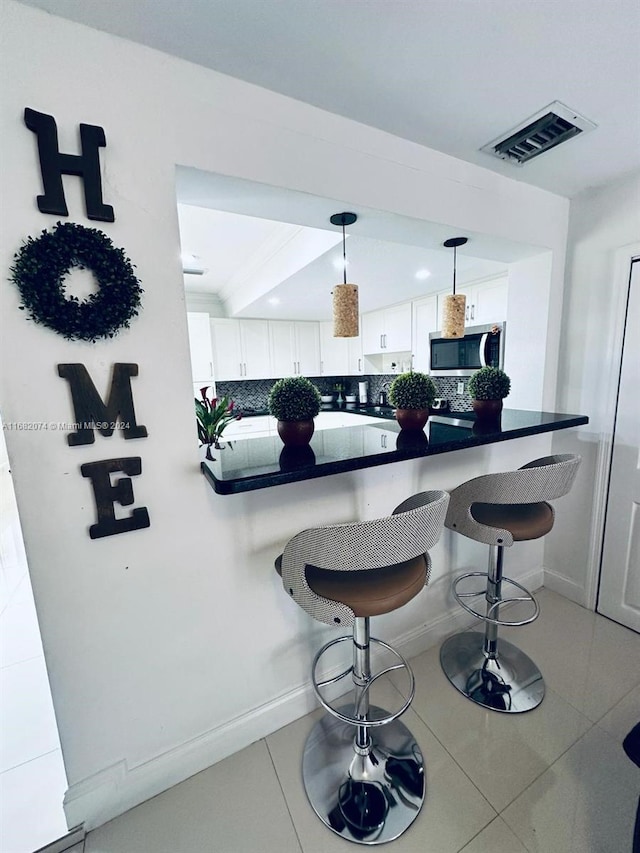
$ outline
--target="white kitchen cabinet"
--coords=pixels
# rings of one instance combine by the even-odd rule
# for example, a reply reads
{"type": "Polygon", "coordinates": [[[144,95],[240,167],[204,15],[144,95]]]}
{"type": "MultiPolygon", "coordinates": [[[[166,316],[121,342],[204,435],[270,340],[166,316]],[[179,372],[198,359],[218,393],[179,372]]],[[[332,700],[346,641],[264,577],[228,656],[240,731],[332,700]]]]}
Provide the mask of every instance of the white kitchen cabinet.
{"type": "Polygon", "coordinates": [[[347,375],[356,376],[364,374],[364,366],[363,349],[362,336],[351,338],[347,338],[348,356],[348,366],[347,375]]]}
{"type": "Polygon", "coordinates": [[[338,454],[343,454],[353,456],[358,456],[362,455],[363,449],[363,436],[361,430],[352,430],[348,432],[341,430],[328,430],[323,433],[324,451],[327,456],[334,457],[338,454]]]}
{"type": "Polygon", "coordinates": [[[269,336],[271,359],[271,377],[282,377],[299,375],[308,376],[320,376],[320,335],[319,324],[314,322],[269,321],[269,336]]]}
{"type": "Polygon", "coordinates": [[[435,294],[413,302],[412,356],[413,370],[428,372],[430,368],[430,357],[429,334],[437,330],[438,326],[438,317],[437,296],[435,294]]]}
{"type": "Polygon", "coordinates": [[[211,337],[215,375],[217,380],[259,379],[271,377],[268,320],[238,320],[214,317],[211,321],[211,337]]]}
{"type": "Polygon", "coordinates": [[[276,419],[269,415],[261,415],[257,416],[244,418],[230,422],[225,429],[223,435],[223,440],[239,440],[251,438],[265,437],[275,433],[276,427],[276,419]]]}
{"type": "Polygon", "coordinates": [[[192,377],[193,382],[201,385],[212,384],[214,377],[213,360],[209,313],[188,312],[187,315],[192,377]]]}
{"type": "MultiPolygon", "coordinates": [[[[466,304],[465,321],[466,325],[484,325],[507,320],[508,286],[508,277],[504,275],[481,283],[458,286],[456,292],[466,294],[466,304]]],[[[438,295],[438,328],[442,329],[442,324],[444,297],[452,291],[444,291],[438,295]]]]}
{"type": "Polygon", "coordinates": [[[398,435],[397,431],[386,429],[382,426],[372,425],[364,432],[364,453],[371,455],[383,452],[386,450],[395,450],[398,435]]]}
{"type": "Polygon", "coordinates": [[[340,376],[347,373],[349,361],[348,354],[348,338],[337,338],[333,336],[333,322],[329,321],[320,323],[321,376],[340,376]]]}
{"type": "Polygon", "coordinates": [[[321,376],[347,376],[360,375],[364,372],[362,346],[362,337],[348,338],[337,338],[333,336],[333,322],[329,321],[320,323],[321,376]]]}
{"type": "Polygon", "coordinates": [[[381,310],[362,315],[362,325],[363,353],[370,354],[407,351],[411,350],[411,303],[404,303],[381,310]]]}

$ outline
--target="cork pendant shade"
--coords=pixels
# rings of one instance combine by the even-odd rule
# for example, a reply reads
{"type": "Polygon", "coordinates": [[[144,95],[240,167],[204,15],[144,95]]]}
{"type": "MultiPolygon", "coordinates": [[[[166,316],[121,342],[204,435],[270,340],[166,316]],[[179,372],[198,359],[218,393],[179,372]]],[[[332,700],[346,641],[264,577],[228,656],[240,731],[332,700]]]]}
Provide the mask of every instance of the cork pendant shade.
{"type": "Polygon", "coordinates": [[[358,219],[355,213],[344,212],[339,214],[334,214],[330,219],[331,223],[342,227],[344,273],[344,283],[334,286],[332,293],[333,297],[333,337],[359,337],[359,311],[358,288],[355,284],[347,283],[346,274],[346,257],[345,226],[353,224],[358,219]]]}
{"type": "Polygon", "coordinates": [[[462,294],[456,294],[455,290],[456,286],[456,257],[457,247],[467,243],[467,238],[461,237],[447,239],[444,243],[444,247],[454,249],[453,281],[453,293],[446,296],[444,301],[443,322],[442,334],[443,338],[460,338],[464,336],[465,326],[466,295],[462,294]]]}

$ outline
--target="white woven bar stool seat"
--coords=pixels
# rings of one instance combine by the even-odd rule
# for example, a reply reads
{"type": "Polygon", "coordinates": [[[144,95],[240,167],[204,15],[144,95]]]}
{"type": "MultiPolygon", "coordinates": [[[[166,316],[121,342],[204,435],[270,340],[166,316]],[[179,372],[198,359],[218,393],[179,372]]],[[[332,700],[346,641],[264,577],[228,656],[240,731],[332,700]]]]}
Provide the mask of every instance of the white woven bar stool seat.
{"type": "Polygon", "coordinates": [[[491,710],[514,713],[532,710],[543,700],[545,688],[542,675],[533,661],[512,643],[498,637],[499,626],[519,627],[532,623],[539,616],[539,606],[533,595],[520,583],[502,574],[504,547],[510,547],[516,542],[541,538],[552,529],[555,517],[553,507],[547,502],[567,494],[571,488],[581,461],[579,456],[564,454],[534,460],[516,471],[485,475],[470,480],[452,491],[445,524],[451,530],[490,546],[488,572],[467,572],[453,580],[452,591],[458,603],[475,618],[485,623],[485,634],[471,631],[453,635],[441,646],[440,659],[443,670],[454,686],[469,699],[491,710]],[[506,614],[501,610],[508,605],[515,606],[508,609],[506,614]],[[485,602],[483,611],[480,606],[481,597],[485,602]],[[477,584],[481,579],[484,583],[481,590],[477,584]]]}
{"type": "Polygon", "coordinates": [[[373,846],[399,837],[417,817],[425,797],[424,762],[416,740],[399,718],[410,706],[416,687],[409,663],[391,645],[370,636],[369,618],[396,610],[414,598],[428,582],[432,561],[427,551],[439,541],[450,496],[440,490],[417,494],[396,508],[392,516],[371,521],[318,527],[300,532],[290,540],[275,564],[287,592],[311,617],[328,625],[352,628],[352,633],[329,641],[316,653],[312,667],[312,684],[318,700],[328,713],[311,730],[303,754],[303,780],[309,801],[319,818],[335,833],[351,841],[373,846]],[[394,670],[404,670],[409,684],[397,707],[387,710],[370,702],[371,688],[379,678],[394,670]],[[352,665],[324,679],[318,674],[325,654],[348,643],[352,646],[352,665]],[[384,651],[385,664],[372,673],[370,652],[372,645],[384,651]],[[353,699],[330,700],[343,680],[353,689],[353,699]]]}

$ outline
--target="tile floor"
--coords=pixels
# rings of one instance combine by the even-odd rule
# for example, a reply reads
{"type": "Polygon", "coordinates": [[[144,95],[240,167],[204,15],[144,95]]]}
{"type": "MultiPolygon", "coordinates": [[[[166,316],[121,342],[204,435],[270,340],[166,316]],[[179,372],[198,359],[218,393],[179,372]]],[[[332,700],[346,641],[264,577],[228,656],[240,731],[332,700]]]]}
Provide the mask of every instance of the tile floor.
{"type": "MultiPolygon", "coordinates": [[[[426,760],[427,796],[422,812],[409,830],[388,849],[408,853],[630,853],[635,810],[640,792],[640,770],[624,755],[621,740],[640,718],[640,636],[543,589],[539,594],[542,614],[535,624],[505,633],[538,662],[547,680],[547,695],[541,706],[528,714],[508,716],[477,707],[452,689],[440,669],[437,647],[412,660],[418,690],[412,707],[403,719],[416,736],[426,760]]],[[[304,741],[319,711],[295,722],[88,834],[83,845],[73,848],[73,853],[350,853],[358,848],[328,831],[311,810],[301,786],[300,763],[304,741]]],[[[391,680],[379,686],[378,704],[397,695],[391,680]]]]}

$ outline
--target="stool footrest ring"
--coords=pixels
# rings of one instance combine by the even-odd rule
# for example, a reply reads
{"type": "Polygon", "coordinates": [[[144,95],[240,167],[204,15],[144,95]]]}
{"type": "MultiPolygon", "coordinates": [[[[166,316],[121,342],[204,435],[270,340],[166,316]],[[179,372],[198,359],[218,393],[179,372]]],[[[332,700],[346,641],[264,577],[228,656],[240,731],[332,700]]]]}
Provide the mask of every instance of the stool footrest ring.
{"type": "Polygon", "coordinates": [[[524,586],[504,575],[501,580],[501,584],[510,584],[522,592],[523,596],[513,596],[501,597],[499,601],[491,603],[487,612],[482,613],[467,604],[463,599],[468,598],[478,598],[486,595],[486,589],[480,591],[466,592],[458,592],[458,585],[467,579],[473,577],[482,577],[488,579],[488,574],[484,572],[469,572],[460,576],[453,581],[452,590],[455,599],[461,607],[476,618],[490,624],[508,627],[517,627],[529,624],[537,619],[539,614],[539,605],[531,593],[524,586]],[[511,620],[503,618],[495,618],[491,615],[495,609],[502,605],[517,602],[528,602],[533,608],[533,614],[525,619],[511,620]]]}
{"type": "Polygon", "coordinates": [[[328,713],[345,723],[357,726],[369,728],[384,726],[398,719],[409,707],[415,695],[415,679],[410,666],[404,657],[395,649],[385,642],[373,637],[369,637],[370,644],[376,644],[392,654],[399,662],[388,666],[371,676],[363,687],[353,684],[357,695],[353,716],[331,705],[321,692],[322,687],[335,683],[353,672],[352,666],[342,672],[336,676],[320,681],[316,678],[316,670],[322,656],[332,647],[343,642],[353,642],[353,636],[347,635],[333,640],[323,646],[314,657],[311,673],[313,689],[318,700],[328,713]],[[376,680],[387,673],[404,668],[409,678],[409,688],[408,695],[399,710],[394,711],[379,719],[361,719],[358,714],[359,708],[364,696],[376,680]]]}

